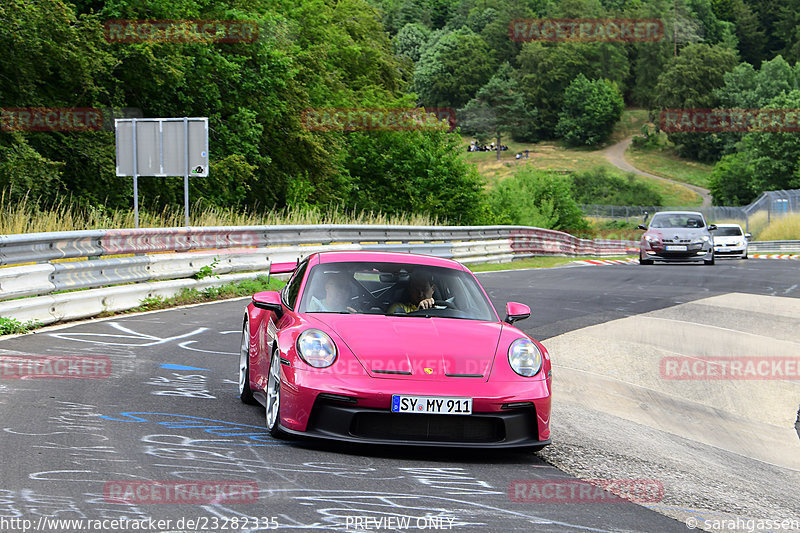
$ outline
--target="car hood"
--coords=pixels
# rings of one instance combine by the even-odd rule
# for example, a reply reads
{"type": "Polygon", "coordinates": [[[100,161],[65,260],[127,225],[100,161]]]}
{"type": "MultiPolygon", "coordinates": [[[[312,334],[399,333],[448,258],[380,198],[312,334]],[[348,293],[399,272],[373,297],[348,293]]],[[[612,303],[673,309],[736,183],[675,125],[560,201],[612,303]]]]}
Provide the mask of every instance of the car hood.
{"type": "Polygon", "coordinates": [[[706,229],[669,228],[668,228],[652,228],[647,233],[651,235],[655,235],[662,239],[671,240],[676,240],[680,241],[685,240],[694,240],[699,239],[704,235],[709,235],[706,229]]]}
{"type": "Polygon", "coordinates": [[[434,381],[443,381],[455,378],[466,378],[487,380],[502,330],[503,324],[461,319],[409,317],[396,317],[380,315],[360,315],[318,314],[314,317],[326,324],[347,346],[372,377],[400,379],[424,379],[434,381]]]}
{"type": "Polygon", "coordinates": [[[737,243],[744,240],[744,236],[715,236],[713,241],[717,244],[728,244],[737,243]]]}

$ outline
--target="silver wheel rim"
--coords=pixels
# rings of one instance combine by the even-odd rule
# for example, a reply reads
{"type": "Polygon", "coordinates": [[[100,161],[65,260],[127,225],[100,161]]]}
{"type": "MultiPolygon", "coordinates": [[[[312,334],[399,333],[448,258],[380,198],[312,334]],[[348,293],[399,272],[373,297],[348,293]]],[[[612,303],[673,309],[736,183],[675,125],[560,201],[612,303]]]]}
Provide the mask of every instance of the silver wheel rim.
{"type": "Polygon", "coordinates": [[[248,332],[249,328],[246,321],[243,329],[240,349],[239,368],[239,394],[242,395],[245,389],[246,380],[248,379],[247,372],[249,353],[249,336],[248,332]]]}
{"type": "Polygon", "coordinates": [[[272,358],[269,374],[267,387],[266,410],[266,419],[267,427],[271,429],[276,426],[280,404],[280,360],[279,356],[276,352],[272,358]]]}

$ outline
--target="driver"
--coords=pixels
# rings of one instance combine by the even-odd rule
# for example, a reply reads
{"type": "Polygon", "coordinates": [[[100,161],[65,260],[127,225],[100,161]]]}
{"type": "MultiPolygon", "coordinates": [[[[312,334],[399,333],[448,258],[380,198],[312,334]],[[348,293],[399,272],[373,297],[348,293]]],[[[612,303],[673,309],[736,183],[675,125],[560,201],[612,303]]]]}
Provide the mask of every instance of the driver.
{"type": "Polygon", "coordinates": [[[433,307],[434,303],[434,298],[435,286],[431,275],[419,272],[415,272],[411,277],[407,293],[406,302],[398,302],[389,307],[388,313],[393,314],[401,311],[407,313],[421,309],[429,309],[433,307]]]}

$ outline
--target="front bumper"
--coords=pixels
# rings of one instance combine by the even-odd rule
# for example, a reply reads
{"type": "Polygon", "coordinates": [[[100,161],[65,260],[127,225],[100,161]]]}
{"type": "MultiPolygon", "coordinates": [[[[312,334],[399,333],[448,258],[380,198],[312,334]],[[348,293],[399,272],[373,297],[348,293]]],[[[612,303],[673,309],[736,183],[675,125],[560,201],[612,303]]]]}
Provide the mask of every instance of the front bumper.
{"type": "Polygon", "coordinates": [[[647,246],[642,247],[642,257],[649,260],[669,262],[696,262],[709,260],[713,255],[711,246],[707,244],[702,245],[688,244],[685,251],[667,251],[665,247],[661,246],[657,247],[647,246]]]}
{"type": "Polygon", "coordinates": [[[715,254],[720,257],[727,256],[745,256],[747,253],[747,247],[743,246],[720,246],[715,248],[715,254]]]}
{"type": "Polygon", "coordinates": [[[396,381],[362,376],[327,375],[317,372],[300,371],[284,366],[285,379],[281,396],[281,427],[290,434],[368,444],[393,444],[429,446],[496,447],[528,447],[549,445],[551,399],[550,380],[534,379],[516,382],[477,381],[469,378],[455,378],[451,381],[401,380],[396,381]],[[392,394],[456,397],[472,397],[473,415],[435,415],[412,413],[394,413],[390,410],[392,394]]]}
{"type": "Polygon", "coordinates": [[[544,446],[550,443],[549,439],[540,440],[538,434],[537,414],[534,407],[518,408],[496,413],[475,413],[471,415],[438,415],[403,413],[393,413],[387,410],[368,409],[342,404],[326,399],[320,399],[315,404],[305,432],[289,431],[291,434],[356,443],[446,447],[493,447],[502,448],[544,446]]]}

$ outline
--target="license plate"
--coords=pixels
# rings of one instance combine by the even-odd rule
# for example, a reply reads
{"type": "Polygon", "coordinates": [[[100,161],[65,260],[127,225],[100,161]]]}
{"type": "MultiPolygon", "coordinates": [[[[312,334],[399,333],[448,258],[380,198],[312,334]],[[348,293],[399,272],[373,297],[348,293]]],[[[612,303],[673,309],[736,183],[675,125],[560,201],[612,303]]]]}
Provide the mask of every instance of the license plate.
{"type": "Polygon", "coordinates": [[[667,252],[668,251],[687,251],[687,246],[685,245],[668,245],[665,247],[667,252]]]}
{"type": "Polygon", "coordinates": [[[406,413],[468,415],[472,414],[472,398],[440,397],[414,396],[393,395],[391,412],[406,413]]]}

